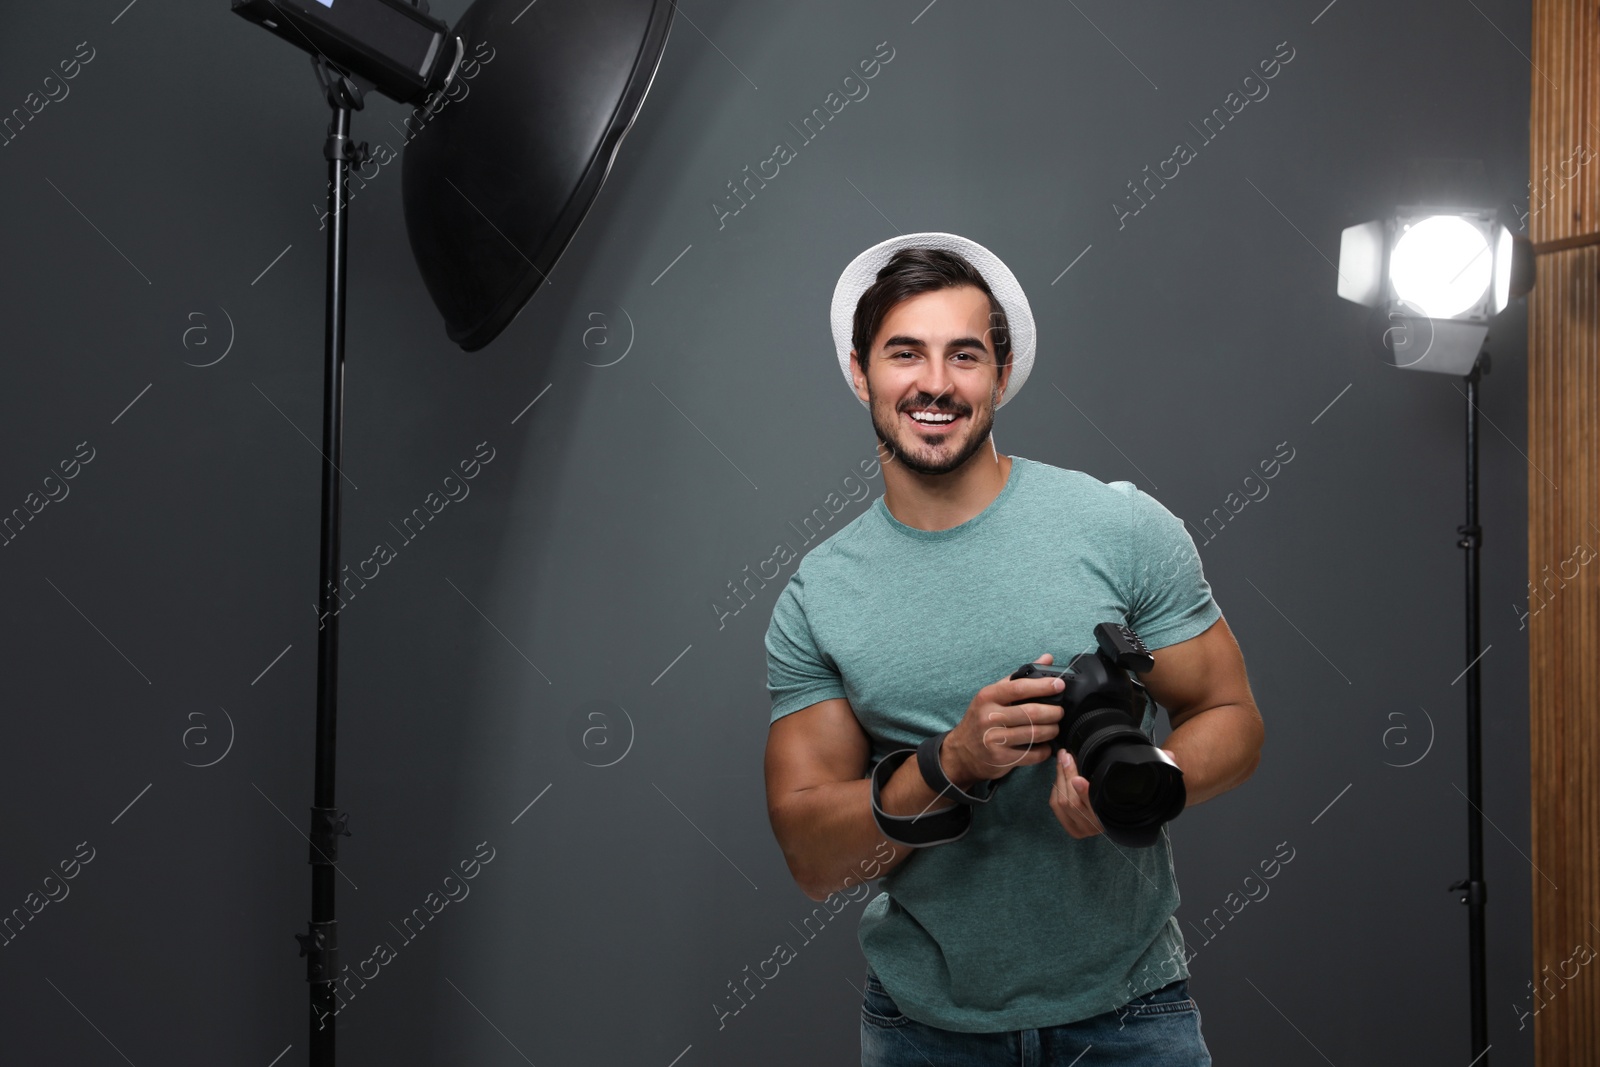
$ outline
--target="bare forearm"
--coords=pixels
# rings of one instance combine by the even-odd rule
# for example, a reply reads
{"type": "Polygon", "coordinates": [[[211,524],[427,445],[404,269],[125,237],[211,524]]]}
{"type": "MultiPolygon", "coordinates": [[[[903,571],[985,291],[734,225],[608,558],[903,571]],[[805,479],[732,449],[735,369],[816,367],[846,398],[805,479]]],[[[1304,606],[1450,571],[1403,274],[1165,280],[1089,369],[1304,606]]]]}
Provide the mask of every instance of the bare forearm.
{"type": "MultiPolygon", "coordinates": [[[[821,900],[857,881],[868,881],[884,876],[917,850],[886,840],[871,812],[871,780],[863,779],[819,785],[795,793],[771,814],[773,827],[795,880],[812,900],[821,900]]],[[[886,781],[880,795],[881,807],[890,815],[911,816],[954,806],[949,797],[937,797],[922,778],[915,757],[906,759],[886,781]]]]}
{"type": "Polygon", "coordinates": [[[1228,704],[1205,710],[1184,721],[1170,733],[1161,746],[1170,752],[1183,773],[1188,806],[1195,805],[1234,788],[1248,779],[1258,764],[1265,731],[1259,712],[1252,704],[1228,704]]]}

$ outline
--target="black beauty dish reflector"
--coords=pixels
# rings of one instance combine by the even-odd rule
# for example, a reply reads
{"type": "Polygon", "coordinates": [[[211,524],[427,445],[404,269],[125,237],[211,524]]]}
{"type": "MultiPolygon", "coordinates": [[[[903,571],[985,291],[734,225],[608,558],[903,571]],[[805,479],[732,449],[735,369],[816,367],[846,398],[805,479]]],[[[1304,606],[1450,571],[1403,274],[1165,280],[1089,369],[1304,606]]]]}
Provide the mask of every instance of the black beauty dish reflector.
{"type": "Polygon", "coordinates": [[[372,89],[415,108],[406,119],[402,179],[405,222],[415,261],[451,339],[467,351],[477,351],[498,336],[547,277],[594,202],[625,134],[638,114],[662,58],[674,10],[673,0],[475,0],[452,30],[428,12],[427,0],[233,0],[233,11],[311,55],[315,62],[347,79],[346,102],[359,110],[362,92],[372,89]]]}
{"type": "Polygon", "coordinates": [[[414,258],[451,339],[467,351],[477,351],[496,337],[544,282],[590,208],[653,80],[667,37],[673,5],[665,0],[585,0],[578,2],[476,0],[454,29],[471,55],[477,41],[493,48],[464,93],[438,110],[406,148],[402,167],[405,222],[414,258]]]}
{"type": "Polygon", "coordinates": [[[307,53],[331,113],[322,152],[328,172],[327,256],[325,276],[321,523],[318,597],[316,739],[308,860],[312,868],[312,909],[306,932],[296,934],[309,988],[308,1050],[311,1067],[334,1067],[340,974],[335,872],[349,815],[336,806],[338,586],[341,576],[341,462],[349,221],[348,172],[373,158],[368,145],[355,140],[352,117],[373,89],[413,109],[405,119],[402,191],[407,231],[418,269],[454,343],[476,351],[498,336],[547,277],[595,200],[622,140],[642,105],[664,49],[674,8],[672,0],[475,0],[454,29],[430,14],[425,0],[233,0],[233,12],[307,53]]]}

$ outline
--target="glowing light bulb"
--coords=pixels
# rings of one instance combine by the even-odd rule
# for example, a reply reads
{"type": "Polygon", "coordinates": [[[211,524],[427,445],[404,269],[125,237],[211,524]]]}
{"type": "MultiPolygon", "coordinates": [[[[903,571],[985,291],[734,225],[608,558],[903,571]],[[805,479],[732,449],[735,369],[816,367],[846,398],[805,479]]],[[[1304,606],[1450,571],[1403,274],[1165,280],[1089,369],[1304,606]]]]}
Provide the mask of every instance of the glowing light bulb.
{"type": "Polygon", "coordinates": [[[1452,318],[1471,308],[1482,298],[1494,275],[1494,258],[1485,234],[1462,217],[1455,215],[1435,215],[1408,226],[1397,241],[1391,254],[1390,277],[1397,297],[1429,318],[1452,318]]]}

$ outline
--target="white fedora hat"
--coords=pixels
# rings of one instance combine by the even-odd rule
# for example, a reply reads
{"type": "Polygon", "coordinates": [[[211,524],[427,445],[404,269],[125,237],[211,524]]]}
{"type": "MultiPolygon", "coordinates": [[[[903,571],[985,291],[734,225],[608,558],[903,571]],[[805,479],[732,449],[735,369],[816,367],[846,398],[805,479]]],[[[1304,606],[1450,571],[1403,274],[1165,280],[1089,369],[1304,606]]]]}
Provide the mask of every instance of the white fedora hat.
{"type": "Polygon", "coordinates": [[[863,293],[876,281],[878,273],[896,252],[906,248],[935,248],[959,254],[969,261],[982,275],[1007,316],[1013,361],[1006,391],[998,406],[1002,406],[1016,396],[1032,370],[1036,345],[1036,328],[1029,303],[1019,282],[1004,262],[982,245],[961,236],[940,232],[923,232],[899,236],[880,242],[856,256],[841,274],[836,285],[831,308],[832,332],[842,373],[853,396],[856,391],[851,369],[852,329],[856,308],[863,293]]]}

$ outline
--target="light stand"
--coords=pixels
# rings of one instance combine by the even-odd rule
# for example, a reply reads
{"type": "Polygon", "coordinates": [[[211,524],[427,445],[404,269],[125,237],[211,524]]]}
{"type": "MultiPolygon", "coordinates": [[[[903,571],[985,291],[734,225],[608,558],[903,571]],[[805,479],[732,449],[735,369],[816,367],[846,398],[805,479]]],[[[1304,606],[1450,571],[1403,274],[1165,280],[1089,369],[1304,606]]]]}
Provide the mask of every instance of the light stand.
{"type": "Polygon", "coordinates": [[[310,987],[310,1064],[333,1067],[339,976],[334,882],[339,836],[348,836],[347,816],[335,807],[342,415],[348,236],[347,185],[350,168],[369,159],[368,145],[351,143],[351,111],[363,109],[363,92],[374,90],[415,109],[406,120],[408,142],[425,126],[429,133],[404,153],[402,195],[414,257],[452,338],[470,352],[487,345],[508,325],[549,274],[592,205],[660,63],[675,7],[674,0],[547,0],[536,8],[523,0],[474,0],[453,29],[428,13],[428,0],[232,0],[232,11],[309,54],[332,114],[324,149],[329,175],[326,273],[316,738],[308,859],[312,866],[312,913],[307,932],[297,935],[310,987]]]}
{"type": "Polygon", "coordinates": [[[1472,1067],[1487,1067],[1486,946],[1485,906],[1486,888],[1483,868],[1481,742],[1479,547],[1481,543],[1478,510],[1477,386],[1481,376],[1490,372],[1490,355],[1481,352],[1466,380],[1466,523],[1456,528],[1461,537],[1457,544],[1466,551],[1465,591],[1466,595],[1466,697],[1467,711],[1468,877],[1449,886],[1450,891],[1463,891],[1461,902],[1469,907],[1469,970],[1472,1067]]]}
{"type": "Polygon", "coordinates": [[[1458,546],[1465,550],[1467,755],[1468,875],[1448,887],[1469,909],[1469,972],[1471,1067],[1487,1067],[1486,946],[1486,890],[1483,855],[1479,551],[1483,534],[1478,522],[1477,385],[1490,369],[1490,355],[1482,350],[1491,322],[1514,298],[1528,294],[1535,283],[1537,256],[1600,243],[1600,232],[1535,243],[1501,225],[1496,212],[1474,208],[1430,208],[1417,206],[1401,208],[1395,216],[1347,227],[1341,235],[1338,295],[1372,309],[1368,336],[1388,361],[1400,368],[1463,375],[1466,385],[1466,522],[1457,527],[1458,546]],[[1412,245],[1402,279],[1396,277],[1400,246],[1429,230],[1433,247],[1412,245]],[[1484,255],[1490,265],[1480,278],[1461,281],[1484,255]],[[1477,251],[1459,238],[1476,230],[1477,251]]]}
{"type": "Polygon", "coordinates": [[[346,189],[349,167],[362,164],[367,155],[367,144],[353,145],[350,140],[351,112],[363,107],[362,91],[353,80],[329,66],[320,56],[311,60],[333,113],[323,151],[329,167],[328,226],[325,297],[325,357],[322,438],[321,523],[318,610],[319,615],[313,805],[311,809],[309,861],[312,865],[312,912],[307,933],[295,935],[307,960],[307,980],[310,985],[310,1063],[315,1067],[332,1067],[335,1061],[335,1020],[338,1007],[334,983],[339,972],[335,910],[335,882],[338,836],[348,836],[347,815],[335,808],[335,787],[338,679],[338,586],[340,563],[341,450],[348,221],[346,189]]]}

